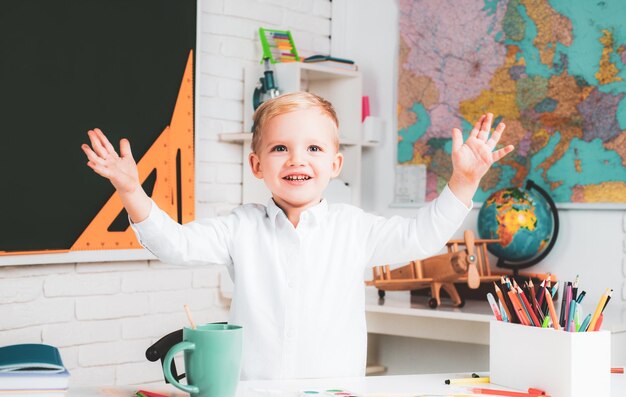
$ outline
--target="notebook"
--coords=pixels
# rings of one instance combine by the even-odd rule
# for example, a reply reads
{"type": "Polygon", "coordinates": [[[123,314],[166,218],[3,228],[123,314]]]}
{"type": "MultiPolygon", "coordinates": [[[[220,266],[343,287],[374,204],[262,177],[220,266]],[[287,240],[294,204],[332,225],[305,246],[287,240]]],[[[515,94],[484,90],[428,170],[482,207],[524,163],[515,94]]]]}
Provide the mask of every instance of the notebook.
{"type": "Polygon", "coordinates": [[[53,346],[42,344],[19,344],[0,347],[0,394],[9,390],[63,390],[68,388],[70,374],[64,366],[58,349],[53,346]]]}

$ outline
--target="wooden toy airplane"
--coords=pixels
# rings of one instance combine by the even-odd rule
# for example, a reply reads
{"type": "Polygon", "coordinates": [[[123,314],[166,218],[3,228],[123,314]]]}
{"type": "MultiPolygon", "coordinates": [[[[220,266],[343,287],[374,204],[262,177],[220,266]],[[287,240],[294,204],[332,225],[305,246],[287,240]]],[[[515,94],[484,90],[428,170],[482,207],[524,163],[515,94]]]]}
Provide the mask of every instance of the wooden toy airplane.
{"type": "Polygon", "coordinates": [[[465,300],[460,296],[454,283],[467,283],[470,289],[478,288],[481,282],[496,281],[500,279],[501,275],[492,275],[489,263],[486,246],[490,243],[499,243],[500,239],[475,239],[474,233],[470,230],[465,230],[463,240],[451,240],[446,244],[448,253],[443,254],[420,260],[415,260],[404,266],[391,270],[389,265],[373,267],[373,280],[365,282],[366,284],[377,288],[379,297],[384,299],[385,291],[413,290],[431,287],[431,297],[428,303],[431,308],[435,308],[441,304],[440,295],[441,287],[445,290],[451,298],[454,306],[461,307],[465,304],[465,300]],[[465,245],[465,249],[458,248],[465,245]]]}

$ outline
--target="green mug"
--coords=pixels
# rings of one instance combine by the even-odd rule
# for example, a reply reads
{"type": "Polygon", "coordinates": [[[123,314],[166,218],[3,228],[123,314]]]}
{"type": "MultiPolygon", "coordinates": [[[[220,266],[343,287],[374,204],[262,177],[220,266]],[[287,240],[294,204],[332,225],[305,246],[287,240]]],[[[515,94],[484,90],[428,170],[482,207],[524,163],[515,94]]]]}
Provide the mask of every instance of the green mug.
{"type": "Polygon", "coordinates": [[[218,323],[201,325],[194,329],[183,327],[183,341],[176,344],[168,351],[163,362],[163,371],[166,379],[175,387],[196,397],[234,397],[240,376],[242,356],[242,326],[218,323]],[[179,352],[184,351],[184,362],[187,385],[180,384],[173,376],[171,372],[171,362],[179,352]]]}

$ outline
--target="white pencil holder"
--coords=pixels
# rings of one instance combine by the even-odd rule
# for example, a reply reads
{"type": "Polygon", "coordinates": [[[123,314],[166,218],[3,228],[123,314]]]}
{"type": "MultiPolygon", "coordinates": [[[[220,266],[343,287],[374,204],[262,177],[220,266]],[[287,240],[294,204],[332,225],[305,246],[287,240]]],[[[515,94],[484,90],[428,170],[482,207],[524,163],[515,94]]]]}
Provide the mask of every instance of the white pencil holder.
{"type": "Polygon", "coordinates": [[[610,356],[611,346],[610,331],[586,332],[567,332],[550,328],[541,328],[508,323],[494,320],[490,324],[490,375],[491,383],[524,391],[530,387],[542,389],[553,397],[609,397],[611,378],[610,356]]]}

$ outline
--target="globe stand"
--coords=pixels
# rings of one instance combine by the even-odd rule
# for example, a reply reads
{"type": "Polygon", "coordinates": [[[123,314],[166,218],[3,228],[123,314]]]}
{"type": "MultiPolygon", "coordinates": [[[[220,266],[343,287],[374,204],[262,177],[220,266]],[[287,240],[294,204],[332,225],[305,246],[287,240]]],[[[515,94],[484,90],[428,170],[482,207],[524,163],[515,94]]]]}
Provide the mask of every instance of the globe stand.
{"type": "Polygon", "coordinates": [[[531,180],[528,180],[525,187],[527,190],[534,189],[542,195],[550,207],[553,217],[554,222],[553,225],[553,234],[547,247],[539,255],[524,262],[508,262],[504,259],[498,258],[496,265],[498,267],[512,270],[514,278],[515,277],[519,276],[519,270],[527,268],[538,263],[548,255],[552,249],[557,239],[559,228],[559,222],[558,211],[554,202],[547,192],[531,180]]]}

